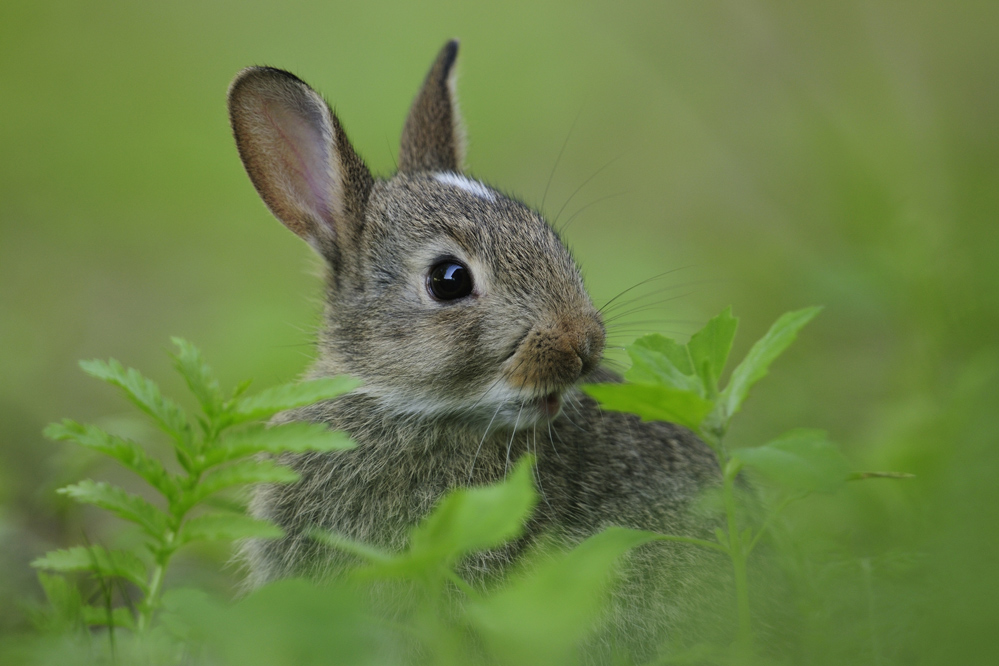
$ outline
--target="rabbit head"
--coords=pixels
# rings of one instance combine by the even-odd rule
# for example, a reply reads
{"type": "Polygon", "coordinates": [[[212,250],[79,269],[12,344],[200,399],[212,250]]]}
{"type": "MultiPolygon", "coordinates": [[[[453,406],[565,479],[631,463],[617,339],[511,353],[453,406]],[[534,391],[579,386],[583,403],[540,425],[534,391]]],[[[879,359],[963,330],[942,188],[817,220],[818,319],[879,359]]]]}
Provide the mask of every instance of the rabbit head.
{"type": "Polygon", "coordinates": [[[265,66],[246,69],[237,76],[229,90],[230,117],[240,155],[255,188],[277,218],[314,248],[328,264],[326,310],[321,333],[317,373],[348,373],[364,381],[360,391],[376,398],[387,412],[420,417],[449,418],[517,427],[552,419],[559,413],[563,394],[595,368],[601,357],[605,336],[602,320],[586,292],[576,264],[552,227],[533,209],[462,173],[462,132],[454,95],[454,66],[458,43],[452,40],[441,50],[412,106],[402,134],[398,173],[386,181],[375,179],[350,144],[340,122],[320,95],[292,74],[265,66]]]}

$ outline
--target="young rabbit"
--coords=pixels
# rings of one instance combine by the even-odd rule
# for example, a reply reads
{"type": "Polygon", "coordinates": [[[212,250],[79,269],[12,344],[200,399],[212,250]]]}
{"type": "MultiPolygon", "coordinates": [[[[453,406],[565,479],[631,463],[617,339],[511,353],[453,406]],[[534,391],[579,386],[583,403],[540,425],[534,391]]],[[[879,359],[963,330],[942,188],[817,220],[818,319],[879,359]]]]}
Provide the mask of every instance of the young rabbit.
{"type": "MultiPolygon", "coordinates": [[[[667,423],[645,423],[631,415],[605,411],[575,387],[582,381],[615,381],[600,365],[605,337],[604,324],[585,289],[578,268],[556,232],[535,210],[462,173],[462,130],[454,95],[454,68],[458,43],[447,42],[432,66],[404,124],[397,173],[387,180],[375,179],[351,145],[340,122],[319,94],[290,73],[260,66],[241,71],[229,89],[229,112],[240,156],[255,187],[274,215],[324,257],[327,268],[326,304],[311,378],[346,373],[363,380],[363,386],[345,397],[285,414],[281,419],[319,422],[350,433],[358,447],[345,452],[288,455],[283,459],[303,477],[297,484],[259,486],[252,501],[252,514],[274,521],[287,532],[283,540],[255,541],[246,547],[253,585],[290,575],[322,576],[343,567],[349,556],[320,546],[307,535],[317,526],[385,549],[403,549],[408,532],[450,489],[499,481],[524,453],[536,455],[536,485],[542,496],[524,538],[510,547],[469,559],[462,573],[475,579],[501,572],[539,535],[553,533],[573,543],[613,524],[668,533],[704,534],[710,521],[690,519],[691,503],[701,489],[718,483],[719,471],[713,453],[687,429],[667,423]]],[[[659,604],[653,624],[675,621],[700,578],[688,575],[705,556],[695,548],[658,543],[641,548],[630,559],[649,561],[628,569],[623,604],[659,604]],[[666,576],[654,602],[641,598],[639,577],[666,576]]]]}

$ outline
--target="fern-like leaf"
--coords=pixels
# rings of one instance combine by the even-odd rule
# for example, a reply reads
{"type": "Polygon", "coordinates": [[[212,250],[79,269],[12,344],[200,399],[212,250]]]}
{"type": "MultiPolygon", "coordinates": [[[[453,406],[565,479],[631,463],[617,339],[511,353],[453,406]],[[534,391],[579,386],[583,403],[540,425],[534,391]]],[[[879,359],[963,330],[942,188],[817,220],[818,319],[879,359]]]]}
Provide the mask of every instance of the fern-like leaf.
{"type": "Polygon", "coordinates": [[[291,423],[272,427],[259,426],[246,429],[228,436],[217,446],[205,452],[205,465],[215,465],[262,452],[271,453],[338,450],[352,448],[355,444],[345,432],[330,430],[328,426],[322,424],[302,423],[291,423]]]}
{"type": "Polygon", "coordinates": [[[137,474],[168,499],[173,499],[177,492],[176,482],[159,461],[152,458],[135,442],[114,436],[93,425],[85,425],[66,419],[59,423],[52,423],[44,431],[44,435],[54,440],[69,440],[114,458],[123,465],[137,474]]]}
{"type": "Polygon", "coordinates": [[[199,350],[188,341],[178,337],[172,337],[172,341],[178,348],[178,352],[173,355],[175,367],[184,378],[189,388],[200,404],[206,415],[210,418],[220,413],[223,407],[224,399],[218,382],[209,366],[204,361],[199,350]]]}
{"type": "Polygon", "coordinates": [[[358,387],[361,383],[354,378],[342,375],[334,377],[282,385],[265,390],[257,394],[237,399],[232,406],[230,418],[232,424],[265,418],[284,410],[310,405],[348,392],[358,387]]]}
{"type": "Polygon", "coordinates": [[[112,512],[121,518],[139,525],[144,531],[157,540],[162,540],[165,533],[169,531],[169,516],[144,499],[105,482],[96,482],[91,480],[84,481],[61,488],[57,492],[68,496],[80,503],[91,504],[112,512]]]}
{"type": "Polygon", "coordinates": [[[190,449],[191,429],[180,407],[171,400],[163,396],[157,384],[132,368],[126,368],[116,360],[112,359],[106,362],[99,360],[81,361],[80,366],[87,374],[116,386],[141,410],[150,416],[185,449],[190,449]]]}
{"type": "Polygon", "coordinates": [[[118,577],[123,578],[135,584],[143,591],[147,591],[146,577],[147,573],[146,567],[138,557],[129,551],[109,550],[99,546],[78,547],[51,551],[31,562],[31,566],[43,570],[63,573],[78,572],[88,572],[105,577],[118,577]]]}
{"type": "Polygon", "coordinates": [[[206,472],[195,487],[178,504],[182,510],[186,510],[213,494],[222,490],[236,486],[261,483],[290,483],[298,480],[299,475],[289,468],[278,464],[270,460],[260,460],[250,459],[206,472]]]}
{"type": "Polygon", "coordinates": [[[182,545],[196,540],[234,540],[250,538],[280,538],[285,534],[280,528],[269,522],[256,519],[247,516],[224,513],[211,513],[194,518],[188,521],[182,526],[178,543],[182,545]]]}

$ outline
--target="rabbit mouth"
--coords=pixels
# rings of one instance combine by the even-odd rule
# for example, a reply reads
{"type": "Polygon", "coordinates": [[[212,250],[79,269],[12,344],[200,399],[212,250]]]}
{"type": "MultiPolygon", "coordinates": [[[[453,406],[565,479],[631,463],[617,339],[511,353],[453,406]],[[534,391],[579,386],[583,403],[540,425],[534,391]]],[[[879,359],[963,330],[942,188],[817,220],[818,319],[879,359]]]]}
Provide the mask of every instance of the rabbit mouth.
{"type": "Polygon", "coordinates": [[[553,392],[540,397],[533,400],[533,405],[540,413],[542,417],[548,420],[554,420],[561,411],[562,405],[561,395],[557,392],[553,392]]]}

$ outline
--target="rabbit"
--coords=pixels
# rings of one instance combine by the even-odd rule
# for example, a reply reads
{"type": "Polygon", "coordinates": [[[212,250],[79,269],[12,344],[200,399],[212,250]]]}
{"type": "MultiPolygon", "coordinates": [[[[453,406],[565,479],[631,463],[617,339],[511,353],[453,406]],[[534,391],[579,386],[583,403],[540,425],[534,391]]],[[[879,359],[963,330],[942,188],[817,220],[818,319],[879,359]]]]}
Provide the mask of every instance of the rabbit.
{"type": "MultiPolygon", "coordinates": [[[[285,529],[284,539],[251,541],[245,547],[252,587],[290,575],[329,576],[349,565],[352,557],[317,544],[308,534],[314,526],[393,551],[405,548],[408,532],[453,488],[498,482],[527,452],[535,455],[535,480],[541,498],[521,540],[466,559],[461,573],[474,581],[501,575],[540,537],[553,534],[573,544],[611,525],[685,534],[709,534],[714,526],[691,511],[701,491],[719,485],[720,473],[714,453],[687,428],[605,410],[576,387],[583,382],[621,380],[601,366],[606,329],[568,249],[540,213],[463,171],[464,136],[455,96],[456,41],[449,41],[437,55],[404,123],[397,172],[385,181],[374,177],[351,145],[339,120],[321,96],[293,74],[266,66],[241,71],[228,89],[229,114],[238,151],[249,177],[271,213],[321,255],[326,267],[325,306],[311,378],[348,373],[364,382],[349,395],[280,415],[278,420],[319,422],[350,433],[357,448],[340,452],[287,454],[281,458],[302,476],[296,484],[257,486],[250,512],[285,529]]],[[[631,553],[619,604],[623,624],[667,626],[678,622],[702,581],[691,573],[710,555],[686,545],[656,543],[631,553]],[[642,596],[643,577],[666,576],[655,601],[642,596]],[[649,604],[657,609],[636,619],[627,608],[649,604]]]]}

